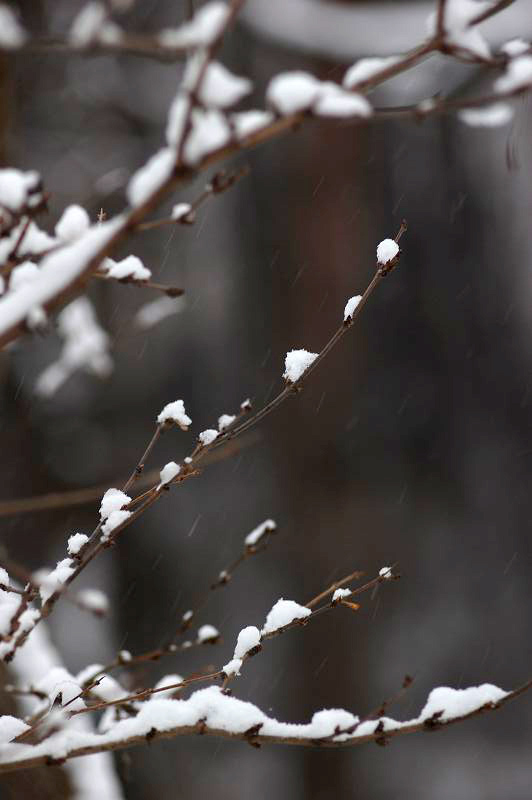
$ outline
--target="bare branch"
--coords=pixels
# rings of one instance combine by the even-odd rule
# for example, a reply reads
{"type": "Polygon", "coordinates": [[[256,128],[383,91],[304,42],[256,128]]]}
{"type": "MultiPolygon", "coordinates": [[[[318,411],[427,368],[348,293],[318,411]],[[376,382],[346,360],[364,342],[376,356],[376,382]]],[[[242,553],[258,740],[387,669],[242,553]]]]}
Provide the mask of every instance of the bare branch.
{"type": "MultiPolygon", "coordinates": [[[[0,517],[57,510],[75,506],[86,505],[100,499],[111,484],[107,482],[100,485],[77,490],[50,493],[42,495],[3,501],[0,502],[0,517]]],[[[225,446],[218,451],[209,453],[205,458],[204,465],[208,465],[226,460],[228,458],[257,443],[262,438],[258,432],[253,432],[241,438],[237,441],[226,442],[225,446]]],[[[159,469],[143,472],[137,482],[137,486],[150,486],[157,481],[159,474],[159,469]]],[[[126,477],[110,483],[114,485],[125,483],[126,477]]]]}
{"type": "Polygon", "coordinates": [[[203,191],[192,203],[187,204],[190,209],[176,217],[172,216],[142,223],[138,225],[137,230],[141,232],[156,229],[162,226],[181,224],[182,225],[192,225],[195,221],[196,213],[199,209],[208,199],[226,191],[233,186],[242,178],[249,174],[249,167],[246,165],[236,171],[226,174],[225,170],[221,170],[213,175],[212,179],[207,183],[203,191]]]}
{"type": "MultiPolygon", "coordinates": [[[[185,59],[190,48],[177,47],[162,43],[158,35],[147,35],[136,33],[122,33],[121,38],[114,43],[96,40],[88,44],[77,44],[67,37],[54,36],[31,38],[14,52],[21,53],[35,53],[40,55],[51,54],[59,54],[66,55],[75,54],[87,57],[102,55],[130,55],[169,63],[185,59]]],[[[9,54],[13,50],[4,50],[9,54]]]]}

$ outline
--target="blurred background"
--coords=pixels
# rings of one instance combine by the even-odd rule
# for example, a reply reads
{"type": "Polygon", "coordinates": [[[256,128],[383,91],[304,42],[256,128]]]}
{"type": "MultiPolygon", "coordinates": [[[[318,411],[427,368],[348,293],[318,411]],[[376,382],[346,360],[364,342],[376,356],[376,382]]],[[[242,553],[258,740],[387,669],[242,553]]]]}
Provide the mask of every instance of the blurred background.
{"type": "MultiPolygon", "coordinates": [[[[247,178],[200,209],[195,225],[163,228],[139,235],[116,257],[136,253],[161,281],[186,289],[178,311],[146,331],[135,325],[135,312],[156,294],[97,280],[88,290],[100,323],[110,336],[115,369],[107,381],[78,372],[48,401],[34,395],[36,378],[61,350],[57,334],[25,341],[1,357],[2,501],[87,487],[119,485],[135,464],[154,429],[154,418],[167,402],[182,397],[194,423],[192,432],[165,434],[149,465],[157,468],[190,452],[195,435],[250,396],[258,408],[279,390],[286,350],[319,350],[341,320],[346,299],[362,292],[373,275],[376,242],[395,234],[403,217],[410,223],[400,267],[383,284],[352,331],[311,378],[302,393],[269,417],[235,455],[211,466],[149,511],[80,578],[80,585],[101,588],[110,597],[112,612],[102,621],[64,603],[51,619],[51,634],[69,670],[112,659],[120,647],[136,653],[160,644],[213,579],[241,551],[243,536],[269,516],[278,521],[279,535],[207,604],[199,620],[219,627],[224,643],[121,673],[126,686],[151,685],[165,674],[227,663],[241,627],[260,623],[279,596],[303,602],[357,567],[372,577],[381,566],[397,562],[402,579],[363,597],[358,614],[342,608],[268,644],[234,685],[236,694],[282,720],[307,721],[315,710],[336,706],[364,715],[399,688],[407,672],[415,683],[389,715],[404,719],[417,715],[433,685],[464,687],[490,681],[509,690],[531,677],[531,396],[532,106],[527,98],[517,103],[514,123],[502,129],[469,128],[453,118],[371,124],[310,123],[297,133],[238,156],[230,165],[251,167],[247,178]]],[[[398,738],[388,748],[366,745],[338,752],[254,747],[206,739],[178,739],[115,755],[126,798],[353,798],[430,800],[526,800],[532,787],[530,698],[525,697],[497,712],[437,734],[398,738]]],[[[80,203],[95,217],[101,207],[110,216],[122,209],[127,178],[163,141],[166,114],[183,67],[130,56],[86,57],[59,53],[1,57],[0,157],[4,164],[40,171],[50,195],[50,215],[39,224],[51,231],[66,204],[80,203]]],[[[406,49],[420,40],[431,3],[335,2],[254,0],[223,50],[224,62],[254,80],[259,108],[268,79],[279,71],[300,68],[336,80],[357,57],[406,49]]],[[[95,527],[99,500],[65,509],[0,517],[3,544],[11,557],[33,570],[64,557],[66,536],[95,527]]],[[[439,59],[395,80],[372,98],[383,105],[417,101],[436,93],[482,92],[491,86],[484,72],[439,59]]],[[[17,4],[30,31],[66,32],[81,2],[28,0],[17,4]]],[[[143,0],[121,19],[127,30],[148,32],[179,24],[185,14],[182,2],[143,0]]],[[[488,26],[492,43],[532,32],[526,0],[520,0],[488,26]]],[[[16,776],[0,797],[44,796],[42,770],[16,776]]],[[[195,199],[211,173],[206,173],[167,204],[195,199]]]]}

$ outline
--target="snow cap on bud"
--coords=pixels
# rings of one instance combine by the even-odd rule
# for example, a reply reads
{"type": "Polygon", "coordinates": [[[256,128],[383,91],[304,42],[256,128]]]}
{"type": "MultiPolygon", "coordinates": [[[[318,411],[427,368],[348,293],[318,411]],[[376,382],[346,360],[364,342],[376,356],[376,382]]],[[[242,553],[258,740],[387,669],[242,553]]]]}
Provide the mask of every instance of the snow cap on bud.
{"type": "Polygon", "coordinates": [[[377,260],[379,264],[386,265],[396,257],[399,252],[399,247],[396,241],[388,238],[380,242],[377,248],[377,260]]]}
{"type": "Polygon", "coordinates": [[[166,405],[159,414],[157,418],[158,424],[177,424],[181,429],[186,431],[192,423],[192,421],[185,412],[183,400],[179,399],[166,405]]]}

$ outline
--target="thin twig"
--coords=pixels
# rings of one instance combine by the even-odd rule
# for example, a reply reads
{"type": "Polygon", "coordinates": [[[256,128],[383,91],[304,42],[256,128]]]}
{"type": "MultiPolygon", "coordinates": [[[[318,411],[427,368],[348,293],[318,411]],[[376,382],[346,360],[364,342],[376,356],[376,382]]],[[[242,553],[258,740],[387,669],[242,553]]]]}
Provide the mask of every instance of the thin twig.
{"type": "MultiPolygon", "coordinates": [[[[390,578],[379,575],[361,586],[353,589],[338,602],[332,601],[316,608],[313,608],[308,616],[301,618],[297,618],[287,624],[272,631],[266,632],[262,632],[260,638],[260,646],[265,641],[276,637],[290,630],[307,625],[311,620],[330,612],[344,602],[390,580],[390,578]]],[[[257,649],[254,648],[242,657],[243,664],[257,653],[257,649]]],[[[225,675],[223,686],[225,690],[236,674],[225,675]]],[[[345,603],[354,609],[358,609],[357,605],[347,602],[345,603]]],[[[327,590],[320,595],[326,597],[330,590],[327,590]]],[[[395,580],[399,579],[400,575],[395,575],[391,576],[395,580]]]]}
{"type": "Polygon", "coordinates": [[[106,273],[97,271],[92,274],[92,278],[108,281],[116,280],[118,283],[131,285],[143,289],[149,289],[158,291],[170,297],[177,297],[182,296],[185,292],[185,290],[180,288],[160,283],[150,280],[140,280],[130,276],[116,279],[106,273]]]}
{"type": "Polygon", "coordinates": [[[504,10],[515,2],[515,0],[498,0],[498,2],[493,3],[493,5],[487,8],[471,20],[468,26],[472,27],[481,23],[504,10]]]}
{"type": "Polygon", "coordinates": [[[260,544],[253,546],[246,546],[241,554],[227,567],[219,572],[216,579],[210,585],[197,603],[182,616],[181,624],[176,634],[169,639],[166,643],[157,648],[132,656],[125,661],[119,654],[110,664],[100,670],[101,674],[117,667],[129,667],[138,663],[158,660],[166,655],[170,655],[187,650],[199,645],[213,643],[213,640],[201,641],[186,641],[180,644],[176,643],[177,634],[182,634],[188,630],[200,612],[205,607],[214,590],[228,585],[236,570],[251,557],[266,550],[273,531],[267,531],[263,534],[260,544]]]}
{"type": "Polygon", "coordinates": [[[169,225],[192,225],[195,221],[196,213],[200,208],[208,199],[224,192],[230,188],[242,178],[249,174],[249,167],[246,165],[241,168],[227,175],[224,170],[218,171],[206,185],[204,189],[194,201],[186,205],[190,205],[190,210],[176,218],[172,216],[141,223],[137,226],[137,231],[143,232],[169,225]]]}
{"type": "MultiPolygon", "coordinates": [[[[0,501],[0,517],[57,510],[75,506],[85,505],[100,499],[110,485],[122,485],[126,479],[122,479],[95,486],[77,490],[50,493],[31,497],[0,501]]],[[[227,442],[224,448],[219,451],[210,453],[205,459],[204,464],[211,464],[220,462],[257,443],[261,438],[259,432],[253,432],[235,442],[227,442]]],[[[137,486],[151,486],[159,477],[159,468],[143,473],[137,481],[137,486]]]]}
{"type": "Polygon", "coordinates": [[[123,32],[119,41],[111,43],[99,41],[94,41],[89,44],[79,45],[73,42],[68,37],[52,36],[32,38],[15,50],[10,49],[4,50],[0,45],[0,50],[7,54],[11,53],[62,54],[75,54],[88,57],[100,55],[128,55],[159,60],[163,62],[171,62],[184,59],[190,48],[178,47],[161,44],[158,35],[148,35],[123,32]]]}
{"type": "Polygon", "coordinates": [[[179,632],[185,632],[191,626],[192,622],[207,603],[213,592],[219,588],[227,586],[237,569],[252,557],[266,550],[272,535],[276,534],[277,528],[273,529],[267,529],[262,536],[260,541],[256,546],[244,545],[243,552],[225,568],[218,572],[216,579],[212,581],[200,600],[196,603],[193,609],[189,609],[183,617],[179,632]]]}
{"type": "MultiPolygon", "coordinates": [[[[239,425],[222,433],[209,445],[205,446],[198,444],[175,478],[163,487],[159,484],[154,485],[142,495],[143,501],[124,522],[114,529],[108,541],[103,541],[100,535],[102,524],[101,520],[78,553],[79,563],[66,580],[45,602],[34,625],[49,616],[65,588],[69,586],[97,555],[116,541],[117,537],[160,498],[172,485],[179,484],[199,474],[198,467],[203,458],[212,450],[247,431],[279,407],[287,398],[300,389],[307,378],[331,351],[353,325],[360,315],[367,302],[379,284],[393,269],[397,263],[399,255],[394,260],[385,266],[378,264],[374,275],[352,315],[332,336],[312,363],[295,383],[288,383],[276,397],[258,412],[239,425]]],[[[4,659],[11,659],[16,649],[24,644],[32,628],[21,633],[14,641],[12,649],[4,659]]],[[[394,240],[399,242],[407,227],[403,220],[394,240]]],[[[125,486],[129,486],[146,453],[144,453],[125,486]]],[[[146,450],[151,451],[152,439],[146,450]]],[[[133,506],[138,499],[133,499],[133,506]]]]}
{"type": "Polygon", "coordinates": [[[215,672],[203,675],[191,677],[177,683],[170,684],[160,687],[140,690],[123,698],[112,701],[107,701],[95,704],[72,712],[70,716],[74,716],[111,707],[118,707],[124,704],[139,701],[145,700],[155,694],[172,690],[178,690],[183,689],[195,683],[215,680],[223,677],[223,671],[220,670],[215,672]]]}
{"type": "Polygon", "coordinates": [[[146,448],[133,471],[126,482],[124,483],[122,491],[127,493],[135,481],[142,475],[145,465],[145,463],[159,439],[165,425],[159,424],[156,429],[146,448]]]}
{"type": "Polygon", "coordinates": [[[365,574],[362,571],[356,570],[333,584],[327,589],[323,591],[306,603],[306,608],[312,608],[318,604],[322,600],[326,597],[333,594],[339,588],[341,588],[353,580],[357,580],[365,574]]]}

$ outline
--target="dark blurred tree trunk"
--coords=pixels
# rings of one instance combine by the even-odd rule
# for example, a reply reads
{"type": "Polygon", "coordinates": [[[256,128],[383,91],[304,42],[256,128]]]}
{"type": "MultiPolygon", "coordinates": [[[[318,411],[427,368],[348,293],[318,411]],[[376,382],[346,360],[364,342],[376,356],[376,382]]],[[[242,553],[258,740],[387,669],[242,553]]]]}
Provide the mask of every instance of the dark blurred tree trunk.
{"type": "MultiPolygon", "coordinates": [[[[32,455],[32,435],[31,428],[25,419],[26,411],[21,403],[12,402],[13,394],[16,394],[16,387],[8,377],[10,370],[10,362],[9,357],[0,359],[0,378],[2,382],[4,397],[3,410],[9,421],[4,423],[3,442],[4,451],[24,456],[25,470],[16,471],[20,480],[14,482],[7,480],[11,497],[30,495],[34,489],[34,482],[32,478],[33,466],[36,472],[40,472],[32,455]]],[[[2,797],[6,800],[14,800],[22,797],[28,800],[68,800],[71,794],[67,773],[58,766],[39,770],[33,775],[15,772],[5,777],[2,783],[2,797]]],[[[9,132],[12,127],[15,108],[13,94],[13,78],[14,58],[0,53],[0,166],[11,164],[8,149],[9,132]]],[[[1,714],[21,715],[15,700],[1,688],[7,683],[13,683],[13,674],[2,664],[0,670],[0,692],[2,696],[1,714]]],[[[28,549],[19,542],[19,548],[10,547],[10,541],[8,537],[4,541],[13,557],[18,557],[17,549],[26,553],[28,549]]],[[[33,15],[38,16],[42,10],[42,3],[36,0],[28,4],[33,15]]],[[[41,537],[41,545],[46,546],[45,537],[41,537]]],[[[46,521],[41,517],[39,525],[46,521]]]]}

